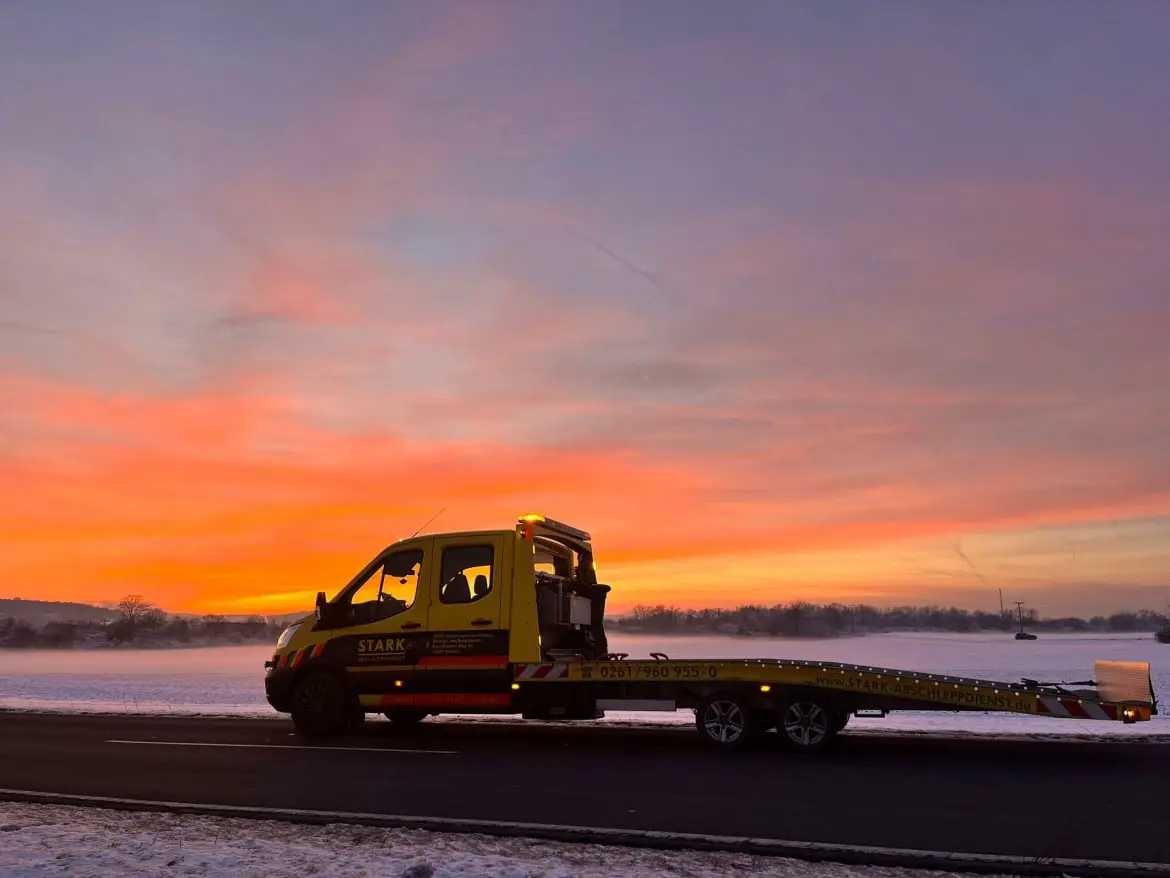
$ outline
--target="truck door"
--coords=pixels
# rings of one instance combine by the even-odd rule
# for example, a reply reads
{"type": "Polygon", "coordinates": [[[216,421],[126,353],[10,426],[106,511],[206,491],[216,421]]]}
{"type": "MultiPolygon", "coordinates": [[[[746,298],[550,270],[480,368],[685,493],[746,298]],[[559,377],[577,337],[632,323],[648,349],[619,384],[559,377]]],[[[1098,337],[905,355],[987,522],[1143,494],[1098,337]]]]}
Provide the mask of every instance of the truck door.
{"type": "Polygon", "coordinates": [[[436,537],[433,549],[437,576],[432,585],[427,626],[432,638],[432,652],[434,664],[506,664],[508,653],[508,633],[502,627],[504,596],[510,581],[510,544],[501,533],[436,537]]]}

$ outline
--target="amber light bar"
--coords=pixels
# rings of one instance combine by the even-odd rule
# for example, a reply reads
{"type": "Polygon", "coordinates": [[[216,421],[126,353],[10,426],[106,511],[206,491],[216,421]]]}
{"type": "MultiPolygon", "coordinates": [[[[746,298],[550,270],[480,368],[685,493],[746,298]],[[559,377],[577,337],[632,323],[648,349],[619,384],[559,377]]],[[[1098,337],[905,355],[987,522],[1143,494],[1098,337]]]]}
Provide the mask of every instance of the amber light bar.
{"type": "Polygon", "coordinates": [[[591,537],[589,533],[553,519],[537,514],[527,514],[519,517],[518,523],[524,526],[525,536],[531,536],[532,527],[535,526],[553,533],[557,533],[585,542],[591,542],[591,537]]]}

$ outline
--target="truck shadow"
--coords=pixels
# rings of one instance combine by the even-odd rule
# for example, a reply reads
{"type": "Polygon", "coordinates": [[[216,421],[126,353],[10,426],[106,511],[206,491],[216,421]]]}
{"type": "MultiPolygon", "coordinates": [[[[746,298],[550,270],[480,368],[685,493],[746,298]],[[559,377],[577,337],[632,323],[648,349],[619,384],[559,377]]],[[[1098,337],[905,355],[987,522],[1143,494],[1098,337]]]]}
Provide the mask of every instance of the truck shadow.
{"type": "Polygon", "coordinates": [[[355,742],[381,741],[487,752],[500,747],[536,750],[571,748],[574,752],[636,751],[664,756],[687,753],[690,758],[706,752],[716,759],[767,758],[816,763],[860,765],[890,761],[912,763],[962,761],[968,765],[982,761],[999,766],[1010,761],[1038,767],[1073,764],[1108,766],[1110,771],[1121,770],[1133,761],[1148,763],[1153,756],[1170,768],[1170,738],[1104,741],[1098,739],[1054,738],[1008,738],[985,735],[953,736],[855,731],[841,733],[830,749],[818,754],[799,754],[788,751],[779,735],[770,732],[744,748],[731,752],[719,752],[699,738],[689,724],[663,728],[574,723],[522,723],[445,720],[428,721],[408,730],[399,729],[387,722],[368,722],[360,733],[347,739],[355,742]]]}

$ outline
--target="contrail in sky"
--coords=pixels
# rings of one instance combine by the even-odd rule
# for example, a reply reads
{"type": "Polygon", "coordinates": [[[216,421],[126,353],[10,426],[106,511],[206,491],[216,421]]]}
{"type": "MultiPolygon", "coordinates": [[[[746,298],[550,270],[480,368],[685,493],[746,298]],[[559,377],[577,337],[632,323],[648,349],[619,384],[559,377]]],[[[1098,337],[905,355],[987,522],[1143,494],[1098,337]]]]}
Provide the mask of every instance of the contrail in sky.
{"type": "Polygon", "coordinates": [[[655,275],[627,259],[573,225],[567,224],[573,232],[584,239],[622,265],[641,276],[657,289],[661,290],[655,275]]]}
{"type": "Polygon", "coordinates": [[[952,546],[955,553],[968,567],[974,576],[984,583],[986,582],[985,577],[977,570],[975,566],[961,548],[961,544],[957,542],[952,546]]]}

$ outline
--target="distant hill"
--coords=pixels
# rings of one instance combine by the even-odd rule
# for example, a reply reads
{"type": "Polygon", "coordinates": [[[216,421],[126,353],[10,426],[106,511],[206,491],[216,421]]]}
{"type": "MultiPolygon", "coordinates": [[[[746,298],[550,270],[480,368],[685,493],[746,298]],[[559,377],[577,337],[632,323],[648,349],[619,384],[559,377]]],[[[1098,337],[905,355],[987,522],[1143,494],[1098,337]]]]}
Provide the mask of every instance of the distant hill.
{"type": "MultiPolygon", "coordinates": [[[[0,598],[0,619],[11,618],[25,622],[38,629],[51,622],[81,622],[96,623],[114,621],[120,617],[118,610],[74,602],[55,602],[31,600],[16,598],[0,598]]],[[[309,611],[265,617],[270,623],[285,625],[304,617],[309,611]]],[[[172,618],[184,618],[195,620],[203,618],[202,614],[174,613],[168,615],[172,618]]],[[[222,617],[229,621],[244,621],[253,617],[245,614],[230,614],[222,617]]]]}
{"type": "Polygon", "coordinates": [[[117,611],[81,603],[40,601],[15,598],[0,598],[0,619],[11,618],[26,622],[34,628],[39,628],[51,622],[104,622],[116,620],[119,616],[117,611]]]}
{"type": "Polygon", "coordinates": [[[300,612],[267,617],[270,622],[274,624],[288,625],[305,617],[306,615],[310,615],[311,611],[307,610],[300,612]]]}

